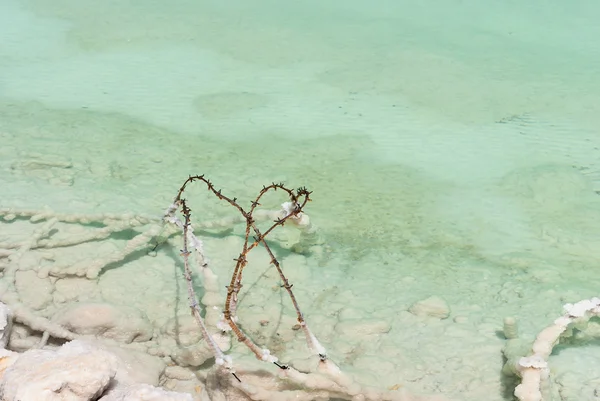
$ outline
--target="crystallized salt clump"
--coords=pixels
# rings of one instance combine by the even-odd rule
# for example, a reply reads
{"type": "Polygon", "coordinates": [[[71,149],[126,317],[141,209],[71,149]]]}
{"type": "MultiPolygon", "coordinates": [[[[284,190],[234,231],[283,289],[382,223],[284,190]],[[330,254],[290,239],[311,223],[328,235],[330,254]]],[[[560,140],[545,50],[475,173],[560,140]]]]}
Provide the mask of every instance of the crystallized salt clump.
{"type": "Polygon", "coordinates": [[[582,317],[589,311],[593,311],[600,306],[600,298],[593,298],[589,300],[583,300],[573,304],[568,303],[564,305],[564,309],[567,314],[572,317],[582,317]]]}
{"type": "Polygon", "coordinates": [[[80,341],[71,341],[55,351],[51,350],[33,349],[22,354],[5,372],[0,381],[0,398],[4,401],[38,400],[51,401],[85,401],[96,399],[104,392],[117,372],[118,366],[118,359],[113,354],[80,341]]]}

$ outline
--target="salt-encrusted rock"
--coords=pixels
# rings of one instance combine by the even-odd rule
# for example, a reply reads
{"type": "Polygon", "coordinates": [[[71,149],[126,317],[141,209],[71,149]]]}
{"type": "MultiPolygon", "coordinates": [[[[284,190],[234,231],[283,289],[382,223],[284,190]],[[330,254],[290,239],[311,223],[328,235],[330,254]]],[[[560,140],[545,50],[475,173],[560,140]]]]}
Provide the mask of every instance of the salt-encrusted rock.
{"type": "Polygon", "coordinates": [[[423,316],[432,317],[440,319],[445,319],[449,316],[450,312],[449,306],[447,304],[442,298],[436,296],[433,296],[417,302],[411,306],[408,310],[411,313],[417,316],[423,316]]]}
{"type": "MultiPolygon", "coordinates": [[[[205,341],[202,340],[198,343],[188,347],[179,347],[181,346],[174,347],[172,352],[170,355],[173,360],[180,366],[199,366],[205,363],[209,359],[214,357],[213,351],[205,341]]],[[[225,352],[230,346],[230,338],[227,334],[219,333],[212,333],[212,338],[219,346],[225,352]]]]}
{"type": "Polygon", "coordinates": [[[160,328],[160,333],[174,339],[180,346],[189,346],[197,343],[202,339],[202,335],[194,318],[189,313],[185,315],[180,315],[170,319],[160,328]]]}
{"type": "Polygon", "coordinates": [[[391,327],[389,323],[383,320],[371,319],[349,319],[347,320],[343,320],[337,323],[335,327],[335,331],[340,334],[355,335],[360,337],[370,335],[386,333],[390,331],[391,327]]]}
{"type": "MultiPolygon", "coordinates": [[[[160,329],[161,336],[158,339],[161,349],[166,353],[180,366],[199,366],[203,364],[214,355],[212,350],[204,340],[196,322],[192,316],[188,315],[181,315],[167,321],[160,329]]],[[[227,351],[231,345],[231,337],[218,332],[213,334],[213,338],[223,351],[227,351]]]]}
{"type": "Polygon", "coordinates": [[[8,368],[0,379],[0,399],[7,401],[87,401],[98,398],[105,390],[117,372],[118,361],[115,356],[103,350],[79,341],[73,341],[64,345],[56,351],[36,349],[25,352],[8,368]]]}
{"type": "Polygon", "coordinates": [[[53,300],[52,293],[55,289],[48,278],[40,278],[34,270],[27,270],[25,271],[17,271],[15,274],[15,286],[22,302],[30,308],[36,310],[41,310],[48,306],[53,300]]]}
{"type": "Polygon", "coordinates": [[[55,290],[53,294],[54,303],[79,302],[92,302],[95,300],[100,299],[100,292],[95,281],[89,280],[87,278],[79,277],[74,277],[65,277],[57,280],[54,285],[55,286],[55,290]]]}
{"type": "Polygon", "coordinates": [[[118,306],[105,303],[79,303],[68,306],[57,312],[52,321],[58,324],[72,332],[83,335],[94,335],[115,340],[119,342],[128,343],[135,341],[147,341],[152,338],[153,332],[153,328],[145,314],[136,308],[122,305],[118,306]]]}
{"type": "Polygon", "coordinates": [[[180,381],[187,381],[192,380],[196,377],[194,373],[188,369],[175,365],[173,366],[169,366],[165,368],[164,373],[164,377],[170,379],[174,379],[180,381]]]}
{"type": "Polygon", "coordinates": [[[97,344],[97,346],[116,356],[119,362],[117,372],[114,379],[121,385],[140,384],[148,384],[154,386],[159,385],[159,380],[165,369],[166,365],[164,361],[158,357],[149,355],[146,353],[132,349],[128,349],[115,345],[102,344],[101,342],[91,341],[91,344],[97,344]]]}
{"type": "Polygon", "coordinates": [[[136,384],[124,387],[119,387],[109,393],[98,400],[100,401],[193,401],[193,395],[168,391],[145,384],[136,384]]]}

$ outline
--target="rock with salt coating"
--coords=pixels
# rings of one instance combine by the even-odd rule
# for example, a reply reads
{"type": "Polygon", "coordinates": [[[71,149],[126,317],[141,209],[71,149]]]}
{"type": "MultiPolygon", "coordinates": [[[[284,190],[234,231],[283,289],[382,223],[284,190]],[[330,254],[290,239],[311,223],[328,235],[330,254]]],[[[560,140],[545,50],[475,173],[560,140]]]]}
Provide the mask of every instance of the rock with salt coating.
{"type": "Polygon", "coordinates": [[[124,387],[119,387],[101,398],[97,401],[193,401],[193,395],[168,391],[145,384],[136,384],[124,387]]]}
{"type": "Polygon", "coordinates": [[[8,367],[0,379],[0,399],[4,401],[25,401],[29,400],[44,401],[87,401],[97,399],[109,386],[117,371],[118,361],[116,357],[108,352],[79,341],[73,341],[64,345],[56,351],[37,349],[30,350],[20,355],[12,365],[8,367]]]}
{"type": "Polygon", "coordinates": [[[445,319],[450,315],[450,310],[448,305],[445,300],[436,296],[432,296],[426,299],[416,302],[407,310],[414,315],[422,317],[431,317],[441,319],[445,319]]]}
{"type": "Polygon", "coordinates": [[[389,323],[385,321],[373,319],[347,319],[337,323],[335,327],[336,332],[340,334],[350,334],[358,336],[364,336],[387,333],[391,328],[389,323]]]}
{"type": "Polygon", "coordinates": [[[160,377],[164,371],[166,366],[163,360],[157,357],[149,355],[147,353],[131,349],[127,349],[114,345],[110,345],[90,340],[82,340],[93,344],[97,344],[97,346],[116,356],[119,362],[119,365],[114,379],[119,385],[142,384],[147,384],[155,386],[159,384],[160,377]]]}
{"type": "Polygon", "coordinates": [[[125,343],[149,341],[153,334],[153,327],[144,313],[138,309],[130,306],[122,305],[113,305],[106,303],[77,303],[68,306],[59,311],[53,316],[52,321],[75,333],[85,335],[93,335],[111,339],[125,343]]]}

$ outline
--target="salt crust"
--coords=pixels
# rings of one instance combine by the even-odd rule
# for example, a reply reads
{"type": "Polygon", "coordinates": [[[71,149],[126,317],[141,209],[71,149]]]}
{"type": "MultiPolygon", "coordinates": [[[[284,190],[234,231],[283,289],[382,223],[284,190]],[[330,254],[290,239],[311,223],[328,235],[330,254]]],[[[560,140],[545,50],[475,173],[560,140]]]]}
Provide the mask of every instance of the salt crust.
{"type": "Polygon", "coordinates": [[[148,341],[153,336],[153,327],[144,313],[133,307],[124,305],[115,306],[107,303],[75,303],[60,310],[53,316],[52,321],[77,334],[86,335],[100,335],[105,338],[109,338],[124,343],[130,343],[134,341],[148,341]]]}
{"type": "Polygon", "coordinates": [[[435,296],[432,296],[425,299],[419,301],[413,304],[408,310],[411,313],[417,316],[444,319],[448,318],[450,314],[450,309],[446,301],[439,297],[435,296]]]}
{"type": "Polygon", "coordinates": [[[94,400],[111,401],[127,400],[132,401],[152,401],[156,400],[175,401],[193,401],[192,395],[166,391],[146,383],[135,382],[138,380],[149,380],[157,383],[159,372],[165,369],[142,359],[135,361],[135,355],[128,355],[121,350],[120,355],[111,352],[92,342],[75,340],[65,344],[56,350],[44,349],[33,349],[21,354],[3,350],[0,356],[0,374],[5,369],[0,379],[0,396],[3,401],[88,401],[94,400]],[[150,365],[149,372],[154,369],[154,373],[143,375],[144,363],[150,365]]]}

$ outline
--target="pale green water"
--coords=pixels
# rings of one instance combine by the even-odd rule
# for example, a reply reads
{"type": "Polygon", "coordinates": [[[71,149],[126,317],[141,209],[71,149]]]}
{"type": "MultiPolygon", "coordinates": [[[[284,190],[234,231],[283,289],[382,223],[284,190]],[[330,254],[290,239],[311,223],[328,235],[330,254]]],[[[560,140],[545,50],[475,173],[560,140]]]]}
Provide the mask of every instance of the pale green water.
{"type": "MultiPolygon", "coordinates": [[[[205,173],[235,196],[249,196],[267,182],[282,181],[314,190],[309,212],[335,253],[327,270],[350,272],[361,286],[354,299],[360,303],[376,292],[373,309],[391,305],[400,310],[429,294],[443,295],[456,313],[481,313],[472,319],[479,332],[508,314],[523,320],[523,331],[531,336],[560,312],[560,304],[597,294],[600,235],[600,124],[600,7],[594,2],[377,1],[373,2],[173,1],[3,0],[0,4],[0,130],[1,204],[69,211],[132,211],[160,215],[187,174],[205,173]],[[70,163],[70,167],[21,167],[36,157],[70,163]],[[409,274],[415,282],[398,284],[409,274]]],[[[483,375],[485,383],[499,382],[500,362],[494,361],[483,375]]],[[[441,393],[476,400],[476,393],[444,385],[441,393]]],[[[489,336],[499,350],[503,341],[489,336]]],[[[499,393],[489,400],[509,398],[499,393]]]]}

